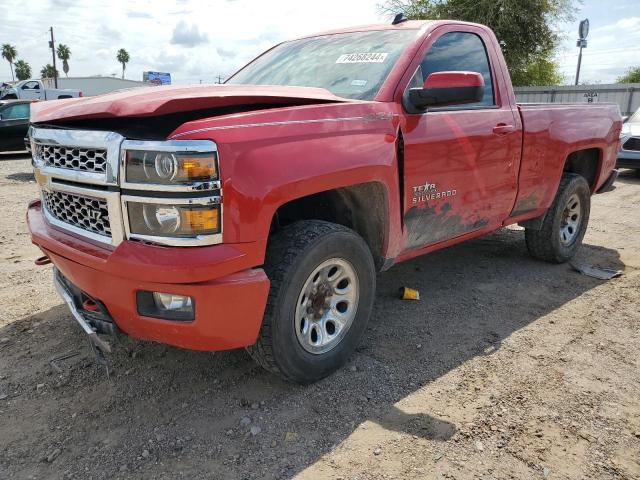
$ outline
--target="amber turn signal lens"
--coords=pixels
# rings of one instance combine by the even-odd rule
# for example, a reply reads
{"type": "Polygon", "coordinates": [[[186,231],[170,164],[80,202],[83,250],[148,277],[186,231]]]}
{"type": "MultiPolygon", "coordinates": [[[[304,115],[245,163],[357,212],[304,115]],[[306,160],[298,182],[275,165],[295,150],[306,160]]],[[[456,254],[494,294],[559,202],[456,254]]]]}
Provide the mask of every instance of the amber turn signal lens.
{"type": "Polygon", "coordinates": [[[211,178],[216,178],[217,176],[216,162],[209,157],[201,157],[189,158],[181,157],[180,160],[182,169],[184,173],[184,177],[188,179],[211,178]]]}
{"type": "Polygon", "coordinates": [[[202,232],[219,231],[219,211],[216,207],[211,209],[186,209],[182,210],[185,226],[189,226],[193,232],[202,232]]]}
{"type": "Polygon", "coordinates": [[[129,201],[127,205],[130,231],[133,234],[157,237],[189,238],[220,233],[220,205],[197,206],[191,205],[180,205],[134,202],[129,201]]]}
{"type": "Polygon", "coordinates": [[[218,179],[218,167],[217,156],[214,152],[208,153],[177,153],[158,151],[127,150],[126,157],[125,177],[127,182],[162,185],[188,185],[197,182],[210,182],[218,179]]]}

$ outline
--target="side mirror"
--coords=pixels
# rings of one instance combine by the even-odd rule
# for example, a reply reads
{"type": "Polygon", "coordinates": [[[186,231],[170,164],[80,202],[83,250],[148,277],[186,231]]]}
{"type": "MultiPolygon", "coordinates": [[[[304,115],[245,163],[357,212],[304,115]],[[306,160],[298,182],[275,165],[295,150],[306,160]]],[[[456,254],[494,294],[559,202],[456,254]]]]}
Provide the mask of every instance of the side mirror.
{"type": "Polygon", "coordinates": [[[411,88],[409,92],[407,110],[411,113],[420,113],[431,107],[451,106],[477,102],[481,101],[484,95],[484,79],[480,73],[463,71],[444,71],[430,74],[424,83],[423,88],[411,88]]]}

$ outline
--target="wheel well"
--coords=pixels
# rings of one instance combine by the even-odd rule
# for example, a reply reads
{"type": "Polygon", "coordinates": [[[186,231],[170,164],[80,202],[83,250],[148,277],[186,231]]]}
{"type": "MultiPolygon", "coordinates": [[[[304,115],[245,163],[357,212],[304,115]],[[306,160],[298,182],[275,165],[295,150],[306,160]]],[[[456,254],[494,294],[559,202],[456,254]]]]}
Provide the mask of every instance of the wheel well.
{"type": "Polygon", "coordinates": [[[60,95],[56,98],[60,99],[64,99],[71,98],[73,97],[70,95],[60,95]]]}
{"type": "Polygon", "coordinates": [[[564,167],[564,172],[568,172],[578,174],[585,178],[593,191],[595,187],[596,178],[601,156],[601,151],[597,148],[593,148],[572,152],[566,159],[564,167]]]}
{"type": "Polygon", "coordinates": [[[383,260],[382,253],[384,234],[388,214],[385,188],[380,183],[370,182],[321,192],[293,200],[279,207],[272,220],[271,227],[272,232],[296,221],[314,219],[329,221],[348,227],[357,232],[365,241],[371,250],[377,269],[381,268],[383,260]]]}

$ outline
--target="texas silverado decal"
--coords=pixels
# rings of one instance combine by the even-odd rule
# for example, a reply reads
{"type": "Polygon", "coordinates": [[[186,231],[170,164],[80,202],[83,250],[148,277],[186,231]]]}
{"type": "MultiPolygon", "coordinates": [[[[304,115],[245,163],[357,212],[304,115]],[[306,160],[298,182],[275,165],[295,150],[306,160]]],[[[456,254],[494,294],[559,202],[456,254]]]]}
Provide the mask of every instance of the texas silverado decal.
{"type": "Polygon", "coordinates": [[[424,203],[430,200],[436,200],[457,195],[457,189],[451,189],[444,191],[439,191],[437,185],[428,181],[424,185],[412,186],[413,192],[412,205],[418,205],[424,203]]]}

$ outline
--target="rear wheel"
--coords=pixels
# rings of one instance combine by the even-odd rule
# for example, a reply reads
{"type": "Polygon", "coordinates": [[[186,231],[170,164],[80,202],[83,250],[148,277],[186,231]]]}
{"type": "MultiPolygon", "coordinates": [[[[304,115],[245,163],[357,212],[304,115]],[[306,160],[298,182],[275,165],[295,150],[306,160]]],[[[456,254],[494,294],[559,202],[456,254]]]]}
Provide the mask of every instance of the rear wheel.
{"type": "Polygon", "coordinates": [[[572,258],[580,246],[587,228],[590,211],[590,191],[589,186],[584,177],[575,174],[565,173],[561,180],[559,188],[553,203],[547,213],[540,230],[525,228],[525,239],[529,253],[536,258],[550,262],[557,263],[565,262],[572,258]]]}
{"type": "Polygon", "coordinates": [[[270,292],[263,322],[257,343],[247,349],[253,358],[267,370],[281,373],[285,378],[300,383],[309,383],[325,377],[343,365],[358,344],[370,317],[375,293],[375,270],[372,255],[363,239],[350,229],[333,223],[311,220],[289,225],[270,239],[265,266],[265,270],[271,282],[270,292]]]}

